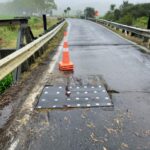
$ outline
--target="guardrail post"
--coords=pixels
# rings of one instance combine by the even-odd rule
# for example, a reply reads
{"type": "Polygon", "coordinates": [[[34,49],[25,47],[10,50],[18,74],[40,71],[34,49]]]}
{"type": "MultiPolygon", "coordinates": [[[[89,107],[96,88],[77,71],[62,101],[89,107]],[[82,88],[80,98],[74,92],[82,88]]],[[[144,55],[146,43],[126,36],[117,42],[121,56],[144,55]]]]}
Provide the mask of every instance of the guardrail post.
{"type": "Polygon", "coordinates": [[[150,40],[149,38],[147,47],[150,48],[150,40]]]}
{"type": "Polygon", "coordinates": [[[128,34],[126,30],[124,32],[125,36],[128,36],[128,34]]]}
{"type": "MultiPolygon", "coordinates": [[[[18,35],[17,43],[17,47],[16,50],[18,50],[31,42],[35,39],[29,26],[28,27],[28,22],[25,22],[21,23],[18,35]],[[24,41],[25,40],[27,41],[24,41]]],[[[21,65],[16,69],[14,70],[13,75],[14,81],[15,83],[18,79],[19,81],[20,75],[21,73],[25,71],[29,68],[30,62],[34,62],[35,58],[34,54],[29,60],[27,60],[21,65]]]]}
{"type": "Polygon", "coordinates": [[[118,31],[120,29],[117,27],[115,27],[115,30],[118,31]]]}
{"type": "Polygon", "coordinates": [[[48,32],[47,31],[47,19],[45,14],[43,14],[43,23],[44,33],[48,32]]]}
{"type": "MultiPolygon", "coordinates": [[[[25,24],[21,24],[20,27],[18,35],[17,44],[17,49],[16,47],[17,50],[24,46],[24,39],[23,35],[25,31],[24,29],[26,25],[25,24]]],[[[14,70],[13,75],[13,81],[15,82],[20,78],[21,70],[21,64],[19,67],[14,70]]]]}
{"type": "Polygon", "coordinates": [[[147,29],[150,29],[150,15],[148,21],[147,29]]]}
{"type": "Polygon", "coordinates": [[[134,34],[135,33],[129,32],[129,36],[133,36],[134,34]]]}

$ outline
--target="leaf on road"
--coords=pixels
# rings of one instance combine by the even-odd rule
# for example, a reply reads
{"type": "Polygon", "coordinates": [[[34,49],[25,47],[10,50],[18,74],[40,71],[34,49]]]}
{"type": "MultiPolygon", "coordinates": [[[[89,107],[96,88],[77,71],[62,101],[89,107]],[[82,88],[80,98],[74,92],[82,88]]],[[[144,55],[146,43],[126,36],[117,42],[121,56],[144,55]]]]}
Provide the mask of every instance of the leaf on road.
{"type": "Polygon", "coordinates": [[[117,118],[113,120],[118,124],[116,125],[120,125],[120,120],[117,118]]]}
{"type": "Polygon", "coordinates": [[[145,137],[150,136],[150,130],[147,130],[143,132],[144,136],[147,136],[145,137]]]}
{"type": "Polygon", "coordinates": [[[85,119],[87,117],[83,114],[81,114],[81,118],[85,119]]]}
{"type": "Polygon", "coordinates": [[[84,130],[79,128],[74,128],[77,130],[81,132],[84,130]]]}
{"type": "Polygon", "coordinates": [[[121,115],[118,116],[118,117],[114,119],[114,121],[118,128],[121,129],[123,126],[124,117],[121,115]]]}
{"type": "Polygon", "coordinates": [[[104,141],[99,139],[98,140],[94,133],[93,132],[90,136],[93,141],[96,142],[104,143],[104,141]]]}
{"type": "Polygon", "coordinates": [[[105,128],[109,134],[117,134],[118,132],[116,129],[110,128],[105,127],[105,128]]]}
{"type": "Polygon", "coordinates": [[[68,118],[66,117],[63,118],[65,119],[63,120],[68,121],[68,118]]]}
{"type": "Polygon", "coordinates": [[[129,144],[123,143],[122,142],[121,147],[122,149],[126,149],[129,148],[128,145],[129,144]]]}
{"type": "Polygon", "coordinates": [[[107,148],[103,146],[103,150],[107,150],[107,148]]]}
{"type": "Polygon", "coordinates": [[[90,128],[95,128],[95,127],[94,123],[90,122],[91,123],[87,123],[87,127],[90,128]]]}

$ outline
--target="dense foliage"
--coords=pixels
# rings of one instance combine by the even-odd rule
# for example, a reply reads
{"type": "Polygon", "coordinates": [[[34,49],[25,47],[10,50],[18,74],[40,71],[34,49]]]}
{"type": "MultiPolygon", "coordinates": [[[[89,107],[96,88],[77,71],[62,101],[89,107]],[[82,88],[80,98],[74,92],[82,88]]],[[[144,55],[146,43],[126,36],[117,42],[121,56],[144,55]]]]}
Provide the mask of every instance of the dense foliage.
{"type": "Polygon", "coordinates": [[[43,13],[47,13],[51,14],[53,9],[56,9],[56,5],[54,1],[55,0],[13,0],[13,1],[1,4],[0,7],[0,14],[5,15],[19,15],[17,14],[22,15],[30,15],[35,14],[39,15],[43,13]]]}
{"type": "Polygon", "coordinates": [[[13,78],[11,74],[9,74],[9,75],[4,78],[4,79],[0,81],[0,94],[4,92],[8,87],[10,87],[13,81],[13,78]]]}
{"type": "Polygon", "coordinates": [[[95,16],[95,9],[91,7],[87,7],[84,11],[84,15],[88,18],[94,18],[95,16]]]}
{"type": "Polygon", "coordinates": [[[129,25],[133,25],[137,20],[137,19],[142,18],[142,21],[144,17],[147,21],[150,14],[150,3],[138,4],[134,4],[127,2],[129,1],[124,1],[122,5],[118,8],[113,4],[110,6],[110,10],[108,11],[104,17],[104,18],[108,20],[117,22],[129,25]]]}

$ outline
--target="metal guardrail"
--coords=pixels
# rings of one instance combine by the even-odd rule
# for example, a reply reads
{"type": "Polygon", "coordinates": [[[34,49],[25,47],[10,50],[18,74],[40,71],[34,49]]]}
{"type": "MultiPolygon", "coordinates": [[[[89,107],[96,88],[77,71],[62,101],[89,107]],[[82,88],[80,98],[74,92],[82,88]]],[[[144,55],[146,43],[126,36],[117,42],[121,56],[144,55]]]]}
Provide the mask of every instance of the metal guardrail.
{"type": "Polygon", "coordinates": [[[117,29],[121,29],[125,31],[125,32],[129,32],[140,36],[145,38],[150,39],[150,30],[146,29],[143,29],[135,27],[125,25],[114,22],[109,21],[102,19],[98,19],[88,18],[88,20],[94,21],[105,25],[108,26],[112,26],[116,28],[117,29]]]}
{"type": "Polygon", "coordinates": [[[0,60],[0,80],[1,80],[5,77],[10,73],[13,71],[28,59],[36,52],[51,40],[59,31],[64,25],[65,23],[65,21],[64,21],[56,27],[51,31],[39,38],[22,48],[6,57],[0,60]]]}

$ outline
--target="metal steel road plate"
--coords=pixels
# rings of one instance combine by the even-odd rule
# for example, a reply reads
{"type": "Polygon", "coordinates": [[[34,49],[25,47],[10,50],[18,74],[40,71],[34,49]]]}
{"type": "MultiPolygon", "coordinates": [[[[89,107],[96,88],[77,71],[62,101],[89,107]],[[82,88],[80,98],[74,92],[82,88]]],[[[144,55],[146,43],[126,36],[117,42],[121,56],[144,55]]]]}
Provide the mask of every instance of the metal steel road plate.
{"type": "Polygon", "coordinates": [[[86,86],[71,86],[67,87],[61,86],[45,86],[42,92],[37,105],[36,108],[39,109],[43,109],[62,108],[67,108],[65,107],[72,108],[78,108],[97,107],[109,107],[113,106],[112,102],[106,90],[103,86],[99,85],[100,86],[88,86],[84,85],[86,86]]]}

